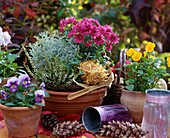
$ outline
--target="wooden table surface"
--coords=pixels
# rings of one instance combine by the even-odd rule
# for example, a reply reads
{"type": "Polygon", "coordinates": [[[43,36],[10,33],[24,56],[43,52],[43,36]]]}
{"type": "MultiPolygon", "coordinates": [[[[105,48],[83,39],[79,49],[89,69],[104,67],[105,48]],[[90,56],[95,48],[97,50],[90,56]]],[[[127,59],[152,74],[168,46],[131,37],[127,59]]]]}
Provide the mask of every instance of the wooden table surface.
{"type": "MultiPolygon", "coordinates": [[[[6,126],[0,130],[0,138],[11,138],[13,137],[8,137],[8,131],[6,127],[6,126]]],[[[37,137],[36,136],[28,137],[30,138],[48,138],[50,137],[42,134],[37,134],[37,137]]]]}

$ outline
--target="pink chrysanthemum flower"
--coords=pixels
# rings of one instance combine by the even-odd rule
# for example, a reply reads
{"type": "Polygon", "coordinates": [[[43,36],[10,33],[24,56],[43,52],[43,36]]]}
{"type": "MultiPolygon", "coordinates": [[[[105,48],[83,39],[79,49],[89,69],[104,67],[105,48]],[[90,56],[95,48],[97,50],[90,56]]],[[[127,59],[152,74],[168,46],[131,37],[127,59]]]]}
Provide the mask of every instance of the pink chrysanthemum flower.
{"type": "Polygon", "coordinates": [[[97,35],[98,35],[99,32],[97,27],[93,25],[92,27],[91,25],[91,37],[93,38],[97,35]]]}
{"type": "Polygon", "coordinates": [[[65,20],[63,18],[60,22],[60,28],[64,28],[66,25],[65,20]]]}
{"type": "Polygon", "coordinates": [[[113,33],[112,28],[113,27],[109,27],[111,26],[106,24],[104,27],[106,30],[106,32],[113,33]]]}
{"type": "Polygon", "coordinates": [[[107,43],[106,46],[106,51],[111,51],[112,49],[112,44],[111,43],[107,43]]]}
{"type": "Polygon", "coordinates": [[[75,19],[75,17],[69,17],[65,19],[65,23],[68,24],[74,23],[75,19]]]}
{"type": "Polygon", "coordinates": [[[120,42],[119,41],[118,34],[117,36],[115,32],[114,34],[112,33],[110,37],[110,40],[112,44],[116,44],[120,42]]]}
{"type": "Polygon", "coordinates": [[[99,36],[96,36],[94,40],[95,42],[94,43],[98,45],[100,45],[104,44],[105,40],[104,40],[102,35],[97,35],[99,36]]]}
{"type": "Polygon", "coordinates": [[[68,33],[67,37],[70,38],[74,35],[74,31],[72,30],[68,33]]]}
{"type": "Polygon", "coordinates": [[[74,38],[76,40],[74,41],[79,43],[83,41],[84,41],[84,36],[80,33],[78,34],[76,34],[74,38]]]}
{"type": "Polygon", "coordinates": [[[73,30],[76,35],[78,33],[81,32],[81,26],[78,24],[72,27],[72,32],[73,30]]]}
{"type": "Polygon", "coordinates": [[[105,34],[105,30],[106,31],[104,27],[103,26],[99,26],[98,29],[101,35],[105,34]]]}
{"type": "Polygon", "coordinates": [[[91,39],[90,41],[86,41],[84,42],[85,46],[91,46],[91,39]]]}

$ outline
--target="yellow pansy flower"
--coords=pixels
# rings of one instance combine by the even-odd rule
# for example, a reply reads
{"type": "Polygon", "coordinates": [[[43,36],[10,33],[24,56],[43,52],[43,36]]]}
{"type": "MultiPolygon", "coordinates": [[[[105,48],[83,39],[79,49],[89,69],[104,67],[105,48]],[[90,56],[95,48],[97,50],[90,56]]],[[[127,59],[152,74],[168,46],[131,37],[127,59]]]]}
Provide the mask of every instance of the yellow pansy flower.
{"type": "Polygon", "coordinates": [[[170,67],[170,62],[168,62],[167,66],[170,67]]]}
{"type": "Polygon", "coordinates": [[[147,52],[145,50],[144,52],[144,57],[148,56],[147,55],[147,52]]]}
{"type": "Polygon", "coordinates": [[[127,49],[126,55],[128,56],[132,56],[136,50],[132,48],[131,47],[128,51],[127,49]]]}
{"type": "Polygon", "coordinates": [[[142,53],[137,51],[136,50],[132,56],[132,59],[135,61],[139,61],[141,59],[142,55],[142,53]]]}
{"type": "Polygon", "coordinates": [[[170,57],[167,57],[167,62],[170,62],[170,57]]]}
{"type": "Polygon", "coordinates": [[[156,58],[154,56],[150,55],[149,58],[152,58],[154,61],[156,58]]]}
{"type": "Polygon", "coordinates": [[[155,50],[154,49],[156,45],[154,43],[150,42],[148,42],[146,46],[146,50],[147,52],[151,52],[155,50]]]}

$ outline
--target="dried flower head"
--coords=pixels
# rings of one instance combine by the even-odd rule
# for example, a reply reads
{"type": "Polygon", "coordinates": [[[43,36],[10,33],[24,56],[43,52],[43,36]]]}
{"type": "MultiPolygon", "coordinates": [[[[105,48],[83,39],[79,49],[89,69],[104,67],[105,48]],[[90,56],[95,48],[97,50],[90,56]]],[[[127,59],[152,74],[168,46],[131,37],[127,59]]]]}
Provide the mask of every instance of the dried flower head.
{"type": "Polygon", "coordinates": [[[109,71],[105,69],[106,68],[97,62],[94,61],[96,60],[89,60],[87,61],[81,62],[79,68],[83,73],[83,76],[82,74],[81,78],[83,81],[83,83],[94,85],[95,84],[99,84],[104,81],[108,79],[109,71]]]}

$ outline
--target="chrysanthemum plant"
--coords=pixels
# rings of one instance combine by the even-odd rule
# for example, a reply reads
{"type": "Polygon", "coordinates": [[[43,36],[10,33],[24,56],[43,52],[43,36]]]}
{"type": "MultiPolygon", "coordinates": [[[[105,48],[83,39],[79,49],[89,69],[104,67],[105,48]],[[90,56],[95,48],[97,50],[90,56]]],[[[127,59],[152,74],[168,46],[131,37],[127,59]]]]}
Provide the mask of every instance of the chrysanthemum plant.
{"type": "Polygon", "coordinates": [[[13,54],[11,53],[16,49],[13,49],[8,51],[4,51],[3,52],[2,47],[5,49],[8,44],[11,43],[11,37],[8,32],[3,32],[1,26],[0,29],[0,84],[3,78],[8,78],[15,75],[18,69],[23,67],[16,66],[18,65],[13,61],[19,57],[19,55],[13,54]]]}
{"type": "Polygon", "coordinates": [[[92,19],[84,18],[80,21],[75,20],[74,16],[69,18],[67,18],[60,21],[60,32],[66,35],[67,35],[68,38],[74,38],[75,43],[80,47],[78,47],[79,51],[79,55],[77,58],[78,60],[76,61],[85,61],[93,59],[95,59],[101,63],[102,64],[111,59],[107,56],[112,49],[113,45],[117,44],[119,40],[118,35],[112,31],[112,28],[108,25],[103,26],[96,20],[92,19]]]}
{"type": "Polygon", "coordinates": [[[35,84],[31,84],[30,79],[31,78],[27,75],[29,74],[19,74],[21,75],[17,78],[18,77],[10,77],[12,78],[8,79],[7,84],[2,87],[1,88],[0,92],[2,99],[0,99],[0,103],[1,103],[6,106],[13,107],[29,107],[34,108],[34,105],[44,106],[44,105],[41,100],[45,97],[49,97],[49,95],[46,91],[45,89],[45,85],[43,82],[39,87],[35,84]]]}
{"type": "MultiPolygon", "coordinates": [[[[126,77],[125,76],[125,81],[126,85],[125,88],[131,91],[139,91],[143,93],[148,89],[157,88],[159,87],[158,82],[160,79],[164,78],[167,74],[165,69],[161,67],[160,68],[160,63],[164,63],[162,61],[162,59],[159,59],[153,56],[152,53],[154,51],[155,45],[154,43],[148,42],[146,46],[146,50],[142,53],[132,48],[131,47],[128,51],[127,49],[126,55],[128,56],[128,60],[132,63],[125,65],[126,72],[124,72],[126,77]]],[[[168,57],[167,59],[169,59],[168,57]]]]}

